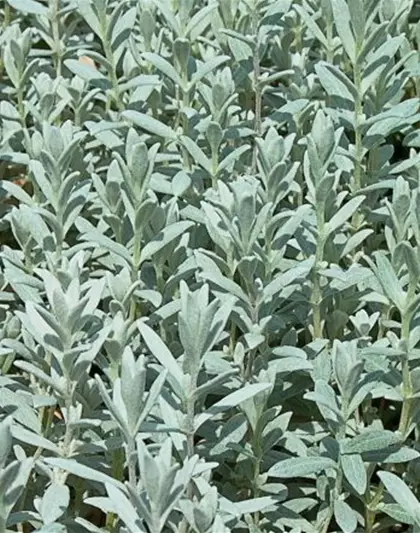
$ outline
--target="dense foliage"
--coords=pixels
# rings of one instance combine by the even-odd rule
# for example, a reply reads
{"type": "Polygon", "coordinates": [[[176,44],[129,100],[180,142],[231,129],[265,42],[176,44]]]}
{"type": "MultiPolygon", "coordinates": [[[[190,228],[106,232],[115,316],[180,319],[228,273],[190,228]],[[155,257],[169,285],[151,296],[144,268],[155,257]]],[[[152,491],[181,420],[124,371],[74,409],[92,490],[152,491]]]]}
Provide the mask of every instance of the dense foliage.
{"type": "Polygon", "coordinates": [[[420,532],[420,152],[420,27],[415,0],[3,0],[0,40],[0,283],[0,532],[263,533],[390,532],[397,526],[420,532]]]}

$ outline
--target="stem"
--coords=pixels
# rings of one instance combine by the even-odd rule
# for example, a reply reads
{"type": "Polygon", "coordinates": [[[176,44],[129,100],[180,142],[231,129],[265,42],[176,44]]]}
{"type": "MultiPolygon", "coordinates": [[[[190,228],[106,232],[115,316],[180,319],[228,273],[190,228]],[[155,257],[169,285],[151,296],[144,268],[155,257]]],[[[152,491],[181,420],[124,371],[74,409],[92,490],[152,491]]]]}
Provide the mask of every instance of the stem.
{"type": "Polygon", "coordinates": [[[217,152],[216,152],[212,154],[212,186],[216,191],[218,188],[218,179],[217,174],[219,162],[219,156],[217,152]]]}
{"type": "MultiPolygon", "coordinates": [[[[182,147],[182,151],[183,161],[184,170],[191,171],[191,163],[189,154],[185,147],[182,147]]],[[[183,97],[182,104],[184,109],[188,108],[190,104],[189,97],[189,90],[183,90],[183,97]]],[[[188,119],[184,112],[182,117],[182,121],[183,133],[184,135],[188,136],[188,119]]]]}
{"type": "Polygon", "coordinates": [[[355,123],[355,159],[354,182],[355,191],[358,191],[362,186],[362,172],[363,152],[361,126],[363,111],[363,104],[361,92],[362,92],[362,71],[357,59],[353,68],[354,82],[357,93],[355,104],[355,115],[354,119],[355,123]]]}
{"type": "MultiPolygon", "coordinates": [[[[187,457],[190,458],[194,455],[194,438],[195,434],[194,427],[195,403],[195,399],[193,395],[193,391],[191,387],[187,401],[187,410],[186,414],[187,418],[187,457]]],[[[188,489],[188,497],[191,497],[192,495],[188,489]]],[[[192,489],[192,486],[190,485],[189,489],[192,489]]]]}
{"type": "MultiPolygon", "coordinates": [[[[197,380],[197,376],[190,376],[190,383],[186,405],[185,407],[187,444],[187,459],[191,458],[194,454],[194,441],[195,433],[194,429],[195,407],[195,393],[197,380]]],[[[186,520],[185,515],[180,524],[179,533],[187,533],[189,528],[187,518],[186,520]]],[[[186,495],[187,499],[192,500],[193,496],[193,486],[192,481],[190,481],[187,488],[186,495]]]]}
{"type": "Polygon", "coordinates": [[[324,230],[324,223],[325,225],[323,206],[322,209],[317,209],[317,215],[318,237],[315,262],[313,276],[313,285],[311,299],[313,322],[313,339],[322,338],[323,333],[322,330],[322,323],[321,308],[322,298],[321,277],[319,273],[320,264],[323,259],[323,252],[325,243],[324,230]]]}
{"type": "MultiPolygon", "coordinates": [[[[332,519],[334,515],[334,502],[339,499],[342,492],[343,478],[343,471],[341,463],[341,459],[339,459],[338,464],[339,468],[338,468],[336,477],[334,487],[330,492],[329,512],[327,517],[322,526],[321,533],[327,533],[330,529],[330,524],[332,519]]],[[[345,422],[342,426],[341,424],[336,435],[337,440],[341,440],[345,438],[346,434],[346,425],[345,422]]]]}
{"type": "MultiPolygon", "coordinates": [[[[259,442],[258,438],[254,438],[254,442],[253,447],[256,458],[254,466],[253,479],[253,497],[257,499],[260,495],[260,491],[258,483],[258,479],[260,475],[260,470],[262,459],[262,451],[260,445],[259,447],[259,442]]],[[[260,518],[260,514],[258,510],[254,514],[254,523],[258,529],[260,518]]]]}
{"type": "Polygon", "coordinates": [[[22,130],[24,137],[24,146],[27,153],[32,159],[32,154],[31,139],[27,128],[25,111],[24,102],[24,92],[23,87],[20,83],[19,86],[16,90],[17,92],[17,108],[20,119],[22,130]]]}
{"type": "Polygon", "coordinates": [[[59,9],[59,0],[50,0],[50,21],[54,45],[55,64],[57,77],[61,77],[62,61],[62,53],[60,37],[59,19],[58,15],[59,9]]]}
{"type": "Polygon", "coordinates": [[[251,381],[252,378],[254,373],[254,365],[255,357],[257,352],[257,348],[253,348],[253,349],[249,351],[247,359],[246,367],[244,371],[244,379],[247,381],[251,381]]]}
{"type": "Polygon", "coordinates": [[[410,421],[410,412],[413,389],[410,371],[409,363],[408,342],[410,330],[411,314],[404,313],[402,320],[402,328],[401,337],[405,342],[407,347],[407,351],[402,362],[403,393],[403,403],[399,426],[399,430],[403,437],[406,438],[406,433],[409,427],[410,421]]]}
{"type": "MultiPolygon", "coordinates": [[[[253,57],[253,72],[254,76],[253,81],[255,97],[254,126],[255,133],[258,138],[261,135],[262,119],[262,93],[259,81],[260,80],[261,70],[259,52],[260,44],[258,26],[258,9],[257,11],[258,0],[256,0],[253,12],[252,13],[252,24],[255,41],[255,45],[253,57]]],[[[251,172],[255,174],[257,167],[257,158],[258,150],[257,145],[255,142],[254,145],[251,172]]]]}
{"type": "MultiPolygon", "coordinates": [[[[116,72],[116,67],[113,54],[112,47],[110,40],[106,36],[103,41],[103,45],[105,54],[107,60],[111,66],[109,73],[111,79],[112,87],[112,94],[117,105],[118,110],[120,111],[124,110],[124,106],[120,98],[120,94],[118,82],[118,78],[116,72]]],[[[106,35],[106,28],[102,27],[102,35],[106,35]]],[[[108,99],[107,106],[108,111],[110,107],[110,102],[108,99]]]]}
{"type": "MultiPolygon", "coordinates": [[[[133,263],[132,276],[132,281],[134,284],[137,280],[140,266],[141,244],[142,233],[135,230],[134,239],[133,263]]],[[[129,316],[132,323],[136,318],[137,307],[135,299],[135,295],[133,294],[131,299],[130,310],[130,314],[129,316]]]]}
{"type": "Polygon", "coordinates": [[[334,59],[333,36],[333,21],[331,17],[328,17],[326,28],[326,34],[328,46],[327,53],[327,62],[333,65],[334,59]]]}
{"type": "MultiPolygon", "coordinates": [[[[66,428],[64,437],[63,448],[63,456],[68,458],[71,454],[71,446],[72,442],[73,432],[70,421],[70,413],[72,405],[72,396],[71,391],[65,400],[66,416],[66,428]]],[[[69,383],[68,388],[69,390],[71,386],[69,383]]]]}
{"type": "MultiPolygon", "coordinates": [[[[51,428],[54,418],[54,414],[56,407],[55,405],[47,407],[42,407],[41,414],[42,434],[44,438],[48,438],[49,432],[51,428]]],[[[34,454],[34,458],[37,459],[40,457],[44,449],[42,446],[38,446],[34,454]]]]}
{"type": "MultiPolygon", "coordinates": [[[[365,509],[365,533],[372,533],[375,524],[376,518],[376,508],[381,501],[384,490],[384,485],[380,482],[378,489],[375,495],[371,501],[366,504],[365,509]]],[[[369,485],[366,492],[366,501],[369,497],[369,485]]]]}
{"type": "Polygon", "coordinates": [[[137,486],[136,471],[136,465],[135,446],[135,442],[133,438],[129,438],[127,442],[127,457],[128,471],[129,483],[132,488],[136,490],[137,486]]]}
{"type": "Polygon", "coordinates": [[[4,5],[4,11],[3,28],[5,29],[10,23],[12,19],[12,13],[11,8],[7,1],[6,1],[4,5]]]}

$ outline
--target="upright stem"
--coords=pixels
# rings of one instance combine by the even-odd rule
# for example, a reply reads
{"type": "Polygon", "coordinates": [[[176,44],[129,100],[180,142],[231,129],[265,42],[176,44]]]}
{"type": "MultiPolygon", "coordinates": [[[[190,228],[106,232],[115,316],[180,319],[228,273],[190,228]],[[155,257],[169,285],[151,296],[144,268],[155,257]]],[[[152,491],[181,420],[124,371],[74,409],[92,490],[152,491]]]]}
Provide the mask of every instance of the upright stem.
{"type": "Polygon", "coordinates": [[[329,64],[333,64],[334,60],[334,55],[333,34],[333,22],[332,17],[328,17],[327,21],[326,32],[327,41],[328,45],[327,54],[327,61],[329,64]]]}
{"type": "Polygon", "coordinates": [[[322,338],[322,324],[321,307],[322,299],[321,276],[319,272],[320,265],[323,259],[323,253],[325,244],[324,227],[325,224],[323,207],[317,210],[317,218],[318,236],[315,261],[313,275],[313,283],[311,300],[313,319],[313,339],[322,338]]]}
{"type": "MultiPolygon", "coordinates": [[[[107,34],[105,26],[102,29],[102,35],[106,35],[103,40],[103,44],[105,56],[111,67],[109,74],[111,79],[112,89],[112,93],[118,109],[121,112],[124,108],[122,101],[121,101],[115,62],[111,44],[110,40],[106,36],[107,34]]],[[[107,103],[107,107],[109,110],[110,104],[109,99],[107,103]]]]}
{"type": "Polygon", "coordinates": [[[7,1],[5,1],[4,6],[4,13],[3,26],[4,30],[10,23],[12,18],[12,16],[11,8],[7,1]]]}
{"type": "Polygon", "coordinates": [[[127,443],[127,459],[128,471],[129,483],[132,488],[135,489],[137,488],[136,469],[135,443],[134,439],[130,438],[127,443]]]}
{"type": "Polygon", "coordinates": [[[218,181],[217,174],[219,162],[219,156],[218,152],[214,152],[213,154],[212,152],[212,186],[216,191],[218,188],[218,181]]]}
{"type": "MultiPolygon", "coordinates": [[[[259,52],[260,46],[258,22],[258,0],[256,0],[252,14],[252,24],[255,43],[253,58],[253,81],[255,98],[254,121],[254,128],[256,136],[261,136],[262,120],[262,92],[260,82],[261,69],[259,52]]],[[[258,151],[256,142],[254,144],[252,163],[252,173],[254,174],[257,169],[257,157],[258,151]]]]}
{"type": "MultiPolygon", "coordinates": [[[[195,407],[195,393],[197,381],[197,376],[190,376],[190,385],[187,394],[188,394],[185,409],[186,424],[187,448],[187,459],[191,458],[194,454],[194,439],[195,433],[194,429],[195,407]]],[[[187,533],[188,529],[188,522],[184,515],[180,525],[179,533],[187,533]]],[[[189,500],[192,500],[193,496],[193,483],[190,481],[187,488],[186,495],[189,500]]]]}
{"type": "Polygon", "coordinates": [[[355,104],[355,115],[354,119],[355,133],[355,159],[354,182],[355,191],[358,191],[362,186],[362,170],[363,154],[362,135],[361,128],[363,111],[362,84],[362,70],[357,58],[353,67],[354,83],[357,93],[355,104]]]}
{"type": "MultiPolygon", "coordinates": [[[[254,469],[253,476],[253,498],[258,498],[260,495],[259,480],[261,467],[262,457],[263,453],[258,438],[255,438],[254,434],[254,441],[253,446],[255,457],[254,469]]],[[[259,511],[256,511],[253,516],[254,522],[257,528],[259,527],[260,515],[259,511]]]]}
{"type": "Polygon", "coordinates": [[[194,427],[195,405],[195,399],[193,395],[194,393],[193,389],[191,388],[188,396],[186,413],[187,419],[187,457],[189,458],[194,455],[194,438],[195,434],[194,427]]]}
{"type": "MultiPolygon", "coordinates": [[[[378,489],[375,495],[371,501],[366,505],[365,510],[365,533],[372,533],[375,524],[376,518],[376,513],[377,515],[376,509],[382,498],[384,491],[384,486],[381,481],[378,487],[378,489]]],[[[368,485],[366,497],[366,501],[369,497],[369,483],[368,485]]]]}
{"type": "Polygon", "coordinates": [[[50,21],[54,45],[55,64],[57,77],[61,76],[62,62],[62,53],[60,36],[59,19],[58,15],[59,9],[59,0],[50,0],[50,21]]]}
{"type": "MultiPolygon", "coordinates": [[[[132,277],[132,281],[133,283],[137,281],[138,274],[140,266],[141,246],[141,240],[142,236],[140,231],[135,231],[134,238],[133,262],[132,277]]],[[[130,311],[130,319],[133,323],[136,318],[136,314],[137,308],[134,293],[131,298],[130,311]]]]}
{"type": "Polygon", "coordinates": [[[26,122],[26,118],[24,100],[24,89],[21,83],[19,81],[19,85],[16,89],[17,95],[17,108],[22,128],[24,139],[24,146],[26,151],[31,158],[32,154],[31,139],[28,130],[26,122]]]}
{"type": "Polygon", "coordinates": [[[66,416],[67,420],[66,421],[66,428],[64,437],[63,448],[63,453],[64,457],[69,457],[71,454],[71,448],[73,436],[73,430],[72,426],[70,422],[70,414],[72,406],[72,396],[71,387],[72,387],[71,383],[68,383],[67,390],[67,396],[65,400],[66,416]]]}
{"type": "Polygon", "coordinates": [[[402,319],[402,327],[401,338],[404,340],[407,347],[407,351],[404,355],[402,363],[403,393],[403,402],[399,426],[399,430],[403,437],[406,438],[406,434],[410,423],[410,413],[413,389],[410,371],[409,362],[408,344],[410,329],[411,315],[408,313],[404,313],[402,319]]]}
{"type": "MultiPolygon", "coordinates": [[[[183,161],[184,170],[191,171],[191,163],[189,154],[185,147],[182,147],[182,151],[183,161]]],[[[184,110],[188,108],[190,104],[189,94],[189,90],[182,90],[183,94],[183,98],[182,103],[184,110]]],[[[188,119],[184,112],[182,119],[182,126],[184,135],[188,136],[188,130],[189,128],[188,119]]],[[[186,79],[184,76],[184,82],[186,79]]]]}

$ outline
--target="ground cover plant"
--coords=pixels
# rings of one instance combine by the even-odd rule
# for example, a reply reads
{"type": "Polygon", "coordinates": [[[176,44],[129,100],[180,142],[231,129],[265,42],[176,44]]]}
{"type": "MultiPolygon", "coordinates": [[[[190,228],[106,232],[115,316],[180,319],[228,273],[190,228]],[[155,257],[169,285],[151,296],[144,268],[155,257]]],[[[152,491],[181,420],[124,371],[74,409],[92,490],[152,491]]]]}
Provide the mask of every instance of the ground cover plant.
{"type": "Polygon", "coordinates": [[[420,531],[420,283],[420,61],[420,7],[412,0],[4,0],[0,6],[0,239],[0,531],[170,533],[299,533],[420,531]]]}

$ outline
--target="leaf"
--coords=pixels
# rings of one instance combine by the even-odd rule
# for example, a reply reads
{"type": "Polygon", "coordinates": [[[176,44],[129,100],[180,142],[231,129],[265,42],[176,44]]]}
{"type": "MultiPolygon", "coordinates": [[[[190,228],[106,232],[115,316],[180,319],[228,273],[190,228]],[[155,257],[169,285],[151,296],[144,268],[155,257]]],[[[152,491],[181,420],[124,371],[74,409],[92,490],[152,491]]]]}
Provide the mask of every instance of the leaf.
{"type": "Polygon", "coordinates": [[[94,31],[99,38],[102,39],[102,30],[100,22],[99,23],[98,17],[93,8],[91,0],[77,0],[77,8],[79,12],[93,31],[94,31]]]}
{"type": "Polygon", "coordinates": [[[117,405],[113,401],[107,391],[105,386],[102,381],[99,375],[95,376],[100,394],[103,400],[111,415],[119,426],[121,430],[126,436],[130,436],[131,432],[124,417],[124,413],[121,413],[117,405]]]}
{"type": "Polygon", "coordinates": [[[98,245],[115,254],[122,258],[131,266],[132,260],[131,256],[126,247],[114,241],[108,237],[102,234],[97,231],[93,231],[82,235],[81,238],[89,243],[89,247],[90,246],[98,245]]]}
{"type": "Polygon", "coordinates": [[[341,259],[345,257],[349,254],[363,242],[367,237],[373,233],[373,229],[364,229],[351,236],[347,241],[341,253],[340,257],[341,259]]]}
{"type": "Polygon", "coordinates": [[[200,81],[206,76],[214,70],[231,59],[229,56],[216,56],[204,63],[199,66],[197,70],[193,75],[191,79],[190,85],[193,87],[195,85],[200,81]]]}
{"type": "Polygon", "coordinates": [[[86,466],[74,459],[54,458],[44,458],[43,461],[50,466],[62,469],[82,479],[95,481],[104,485],[108,483],[113,485],[118,488],[124,489],[124,484],[109,476],[101,472],[96,469],[86,466]]]}
{"type": "Polygon", "coordinates": [[[11,463],[2,470],[0,470],[0,485],[1,489],[0,494],[0,505],[1,503],[0,520],[5,522],[14,506],[27,485],[30,474],[34,464],[34,458],[26,458],[21,461],[15,461],[11,463]]]}
{"type": "Polygon", "coordinates": [[[307,26],[310,31],[320,42],[323,46],[327,49],[329,45],[327,39],[313,18],[306,9],[299,5],[295,5],[294,8],[299,14],[299,15],[307,26]]]}
{"type": "Polygon", "coordinates": [[[277,502],[276,498],[272,496],[263,496],[265,497],[254,498],[252,499],[235,502],[235,506],[238,511],[238,515],[248,514],[257,512],[262,511],[270,507],[276,506],[277,502]]]}
{"type": "Polygon", "coordinates": [[[174,379],[182,386],[184,380],[184,376],[180,366],[169,350],[157,334],[148,326],[140,320],[137,322],[137,326],[141,334],[144,341],[149,349],[158,361],[160,362],[164,369],[167,369],[174,379]]]}
{"type": "Polygon", "coordinates": [[[114,54],[119,50],[121,46],[127,46],[127,41],[131,31],[136,21],[136,9],[137,8],[133,7],[127,10],[123,15],[119,14],[115,25],[112,29],[112,46],[114,54]]]}
{"type": "Polygon", "coordinates": [[[357,515],[353,509],[343,500],[334,500],[334,516],[339,526],[344,533],[352,533],[356,530],[357,526],[357,515]]]}
{"type": "Polygon", "coordinates": [[[49,524],[44,526],[39,529],[36,530],[36,533],[67,533],[67,529],[64,525],[56,523],[52,523],[54,524],[49,524]]]}
{"type": "Polygon", "coordinates": [[[135,429],[137,434],[142,424],[154,406],[158,401],[164,384],[166,380],[168,371],[165,369],[158,377],[153,383],[148,393],[146,402],[145,403],[140,417],[139,418],[135,429]]]}
{"type": "Polygon", "coordinates": [[[148,132],[163,138],[168,139],[175,140],[177,137],[175,132],[168,126],[148,115],[135,111],[127,110],[129,111],[123,111],[121,115],[124,118],[132,122],[136,125],[148,132]]]}
{"type": "Polygon", "coordinates": [[[344,454],[356,454],[380,450],[397,445],[402,444],[402,437],[392,431],[384,430],[368,430],[348,440],[341,445],[341,452],[344,454]]]}
{"type": "Polygon", "coordinates": [[[14,438],[20,441],[38,448],[48,450],[56,455],[60,455],[60,450],[58,446],[49,440],[42,436],[27,430],[15,424],[12,429],[12,434],[14,438]]]}
{"type": "Polygon", "coordinates": [[[284,460],[277,463],[268,470],[267,474],[269,477],[288,478],[312,476],[313,475],[329,469],[337,469],[337,463],[332,459],[325,457],[297,457],[284,460]]]}
{"type": "Polygon", "coordinates": [[[242,145],[231,152],[221,161],[218,167],[218,172],[220,172],[225,169],[229,167],[229,165],[233,165],[235,162],[239,160],[240,156],[248,151],[249,151],[250,147],[247,145],[242,145]]]}
{"type": "Polygon", "coordinates": [[[21,11],[32,14],[41,15],[48,15],[48,8],[44,5],[34,0],[6,0],[8,4],[16,10],[21,11]]]}
{"type": "Polygon", "coordinates": [[[330,219],[326,225],[326,232],[329,234],[335,231],[343,225],[356,211],[363,202],[365,200],[365,196],[358,196],[353,198],[339,209],[339,211],[330,219]]]}
{"type": "Polygon", "coordinates": [[[194,160],[198,164],[211,175],[212,173],[212,169],[210,161],[199,146],[190,138],[186,136],[181,136],[180,140],[184,145],[194,160]]]}
{"type": "Polygon", "coordinates": [[[364,465],[362,457],[358,454],[350,454],[346,455],[341,455],[341,465],[345,476],[350,485],[355,489],[358,494],[362,495],[365,493],[367,485],[367,476],[366,469],[364,465]]]}
{"type": "Polygon", "coordinates": [[[347,77],[347,76],[332,65],[322,61],[315,64],[315,70],[319,78],[319,80],[327,93],[332,96],[337,96],[354,103],[357,98],[357,91],[354,85],[347,77]]]}
{"type": "Polygon", "coordinates": [[[45,525],[46,524],[51,524],[61,517],[68,507],[70,499],[70,492],[68,486],[52,483],[45,492],[42,498],[40,508],[40,514],[45,525]]]}
{"type": "Polygon", "coordinates": [[[184,233],[195,224],[189,221],[181,221],[172,224],[166,227],[153,238],[153,240],[146,244],[141,252],[140,263],[150,260],[154,255],[167,245],[184,233]]]}
{"type": "Polygon", "coordinates": [[[0,183],[0,193],[3,189],[6,191],[20,202],[25,204],[32,205],[34,204],[32,197],[27,194],[23,188],[9,181],[2,180],[0,183]]]}
{"type": "Polygon", "coordinates": [[[78,76],[82,79],[90,83],[90,84],[103,90],[110,90],[112,86],[111,82],[97,69],[85,63],[82,63],[77,60],[69,59],[64,61],[64,65],[74,74],[78,76]]]}
{"type": "Polygon", "coordinates": [[[364,0],[352,0],[354,1],[348,2],[348,6],[351,20],[351,25],[355,36],[356,42],[356,50],[361,47],[363,43],[365,35],[365,26],[366,22],[365,15],[364,0]]]}
{"type": "Polygon", "coordinates": [[[420,503],[412,491],[401,478],[389,472],[382,471],[377,473],[378,475],[387,490],[395,500],[413,519],[416,524],[420,526],[420,503]]]}
{"type": "Polygon", "coordinates": [[[164,74],[172,80],[173,82],[181,87],[183,87],[182,81],[179,75],[173,66],[165,59],[161,56],[155,53],[143,52],[143,57],[164,74]]]}
{"type": "Polygon", "coordinates": [[[12,436],[10,428],[10,424],[11,420],[9,417],[0,423],[0,470],[2,470],[5,465],[12,446],[12,436]]]}
{"type": "Polygon", "coordinates": [[[206,6],[199,10],[196,14],[192,16],[187,25],[185,31],[185,37],[191,33],[191,40],[193,43],[196,37],[193,34],[198,26],[201,35],[204,30],[210,22],[210,15],[213,10],[217,7],[217,4],[211,4],[206,6]]]}
{"type": "Polygon", "coordinates": [[[383,512],[398,522],[413,525],[414,521],[412,517],[406,511],[401,505],[397,504],[389,503],[391,504],[381,504],[381,512],[383,512]]]}
{"type": "Polygon", "coordinates": [[[349,8],[345,0],[331,0],[331,3],[333,11],[335,25],[342,44],[348,56],[354,65],[356,61],[356,43],[351,28],[351,20],[349,8]]]}
{"type": "Polygon", "coordinates": [[[375,451],[363,453],[363,460],[367,462],[376,463],[392,464],[408,462],[412,461],[419,458],[420,456],[419,452],[407,446],[403,446],[405,447],[399,448],[393,447],[375,451]]]}
{"type": "Polygon", "coordinates": [[[106,483],[106,488],[114,509],[131,533],[146,533],[141,524],[141,521],[135,509],[122,490],[120,490],[111,484],[106,483]]]}
{"type": "Polygon", "coordinates": [[[384,254],[379,252],[374,252],[376,263],[375,274],[379,281],[387,297],[397,306],[400,311],[404,309],[406,298],[396,274],[391,264],[384,254]]]}
{"type": "Polygon", "coordinates": [[[221,400],[213,405],[203,413],[196,416],[194,424],[195,431],[197,431],[203,424],[214,416],[239,405],[239,404],[272,387],[270,383],[259,383],[257,384],[251,384],[244,387],[229,394],[221,400]]]}

